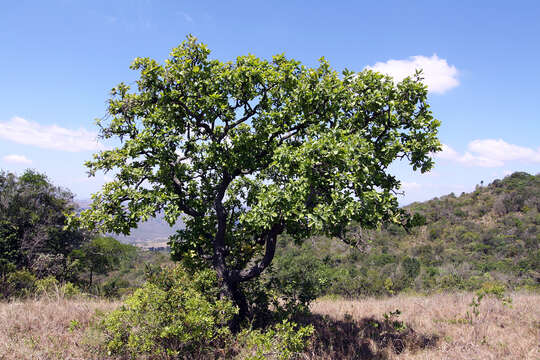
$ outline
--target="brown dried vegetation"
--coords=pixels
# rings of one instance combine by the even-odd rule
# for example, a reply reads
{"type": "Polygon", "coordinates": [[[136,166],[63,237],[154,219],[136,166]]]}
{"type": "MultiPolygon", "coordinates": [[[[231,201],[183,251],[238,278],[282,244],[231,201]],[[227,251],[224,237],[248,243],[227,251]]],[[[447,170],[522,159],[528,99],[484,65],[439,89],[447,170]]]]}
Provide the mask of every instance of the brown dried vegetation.
{"type": "MultiPolygon", "coordinates": [[[[466,315],[473,294],[440,294],[427,297],[401,295],[384,299],[339,300],[331,299],[318,300],[312,306],[313,315],[304,320],[312,322],[317,330],[312,343],[300,359],[322,360],[339,359],[497,359],[540,359],[540,295],[518,293],[512,295],[513,300],[512,307],[503,306],[499,301],[487,298],[481,303],[479,316],[468,319],[466,315]],[[402,313],[399,318],[407,327],[398,330],[383,319],[383,314],[400,309],[402,313]]],[[[99,350],[100,334],[92,325],[96,312],[108,311],[118,306],[118,302],[96,299],[80,299],[46,298],[34,300],[17,301],[0,304],[0,359],[107,359],[106,354],[99,350]]]]}
{"type": "Polygon", "coordinates": [[[67,299],[58,297],[0,303],[0,360],[45,359],[105,359],[104,354],[99,354],[97,345],[100,341],[100,333],[92,327],[96,313],[109,311],[118,306],[119,303],[103,299],[67,299]]]}
{"type": "Polygon", "coordinates": [[[540,359],[540,295],[514,293],[512,307],[503,306],[501,302],[487,297],[480,306],[478,318],[472,318],[472,323],[466,318],[466,313],[471,311],[472,294],[460,293],[457,294],[441,294],[425,297],[403,295],[384,299],[340,300],[319,300],[313,304],[312,311],[316,314],[326,315],[335,320],[351,319],[357,327],[364,330],[363,336],[350,338],[350,333],[335,331],[324,335],[329,343],[336,342],[343,348],[333,351],[327,347],[326,353],[318,351],[318,343],[312,346],[309,359],[451,359],[455,360],[464,359],[540,359]],[[365,332],[366,325],[374,315],[381,322],[381,314],[400,309],[402,313],[400,318],[407,326],[407,331],[387,342],[378,341],[377,337],[365,332]],[[349,356],[357,349],[356,354],[349,356]],[[366,350],[362,356],[362,349],[366,350]]]}

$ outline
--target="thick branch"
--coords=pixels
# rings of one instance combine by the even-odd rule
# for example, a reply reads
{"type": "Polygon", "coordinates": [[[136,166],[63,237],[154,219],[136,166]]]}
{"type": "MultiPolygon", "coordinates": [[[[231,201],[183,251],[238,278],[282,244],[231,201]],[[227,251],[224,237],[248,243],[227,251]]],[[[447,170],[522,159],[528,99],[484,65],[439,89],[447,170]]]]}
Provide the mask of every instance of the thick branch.
{"type": "Polygon", "coordinates": [[[265,253],[262,259],[257,263],[248,269],[244,269],[240,271],[236,270],[232,272],[231,277],[234,281],[238,282],[242,282],[250,280],[260,275],[270,264],[274,258],[277,240],[277,236],[283,232],[284,226],[281,224],[276,224],[263,236],[265,239],[266,246],[265,249],[265,253]]]}
{"type": "MultiPolygon", "coordinates": [[[[183,200],[179,200],[181,201],[178,204],[179,208],[186,214],[193,217],[200,217],[204,215],[203,213],[192,208],[188,206],[187,205],[183,200]]],[[[174,175],[172,177],[173,181],[173,185],[176,191],[177,195],[182,199],[182,197],[184,192],[182,186],[182,184],[178,178],[174,175]]]]}

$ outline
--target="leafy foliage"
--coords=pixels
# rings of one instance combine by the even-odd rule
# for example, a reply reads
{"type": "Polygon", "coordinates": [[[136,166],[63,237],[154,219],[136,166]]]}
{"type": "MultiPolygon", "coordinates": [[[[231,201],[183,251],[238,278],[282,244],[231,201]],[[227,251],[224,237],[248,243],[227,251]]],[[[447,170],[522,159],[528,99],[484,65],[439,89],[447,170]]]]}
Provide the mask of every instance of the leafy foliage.
{"type": "Polygon", "coordinates": [[[113,238],[109,237],[95,237],[80,248],[72,252],[72,256],[80,262],[82,272],[86,269],[89,273],[89,286],[92,286],[94,274],[104,274],[118,267],[123,259],[134,257],[136,252],[135,247],[121,243],[113,238]]]}
{"type": "Polygon", "coordinates": [[[100,193],[94,195],[91,208],[81,214],[81,221],[91,228],[96,226],[107,231],[126,234],[141,220],[146,220],[162,211],[171,226],[182,216],[186,227],[171,238],[172,255],[196,268],[214,267],[224,292],[239,306],[241,317],[247,316],[248,305],[240,285],[259,276],[272,262],[278,236],[283,233],[298,242],[311,235],[323,234],[342,237],[352,221],[365,228],[372,228],[386,222],[406,223],[405,213],[399,209],[395,194],[401,183],[389,172],[389,167],[397,158],[406,161],[416,170],[425,171],[432,167],[431,154],[441,148],[436,134],[439,122],[433,118],[426,100],[428,91],[419,74],[395,84],[391,78],[369,70],[357,73],[347,70],[338,75],[323,58],[317,68],[309,68],[282,55],[274,56],[270,62],[250,55],[225,63],[210,58],[210,50],[191,36],[173,51],[163,65],[149,58],[137,58],[131,67],[141,73],[135,90],[122,83],[113,89],[108,109],[108,121],[98,121],[103,139],[120,139],[120,146],[96,154],[87,164],[91,173],[115,170],[115,180],[105,184],[100,193]]]}
{"type": "Polygon", "coordinates": [[[0,172],[0,285],[2,296],[19,296],[29,293],[33,287],[31,279],[53,276],[62,281],[75,280],[76,276],[75,263],[71,257],[72,251],[81,246],[89,237],[87,233],[75,227],[64,229],[67,222],[67,214],[74,211],[73,195],[67,190],[53,185],[49,181],[46,176],[31,170],[27,170],[20,177],[10,173],[0,172]]]}
{"type": "Polygon", "coordinates": [[[136,256],[134,247],[122,244],[112,238],[98,237],[75,226],[68,227],[67,216],[77,210],[77,206],[73,201],[73,194],[65,189],[52,185],[45,175],[28,169],[20,177],[10,173],[0,172],[0,292],[3,297],[24,296],[32,294],[36,289],[43,294],[53,291],[60,292],[67,286],[66,291],[70,291],[71,287],[78,285],[89,291],[96,290],[99,294],[100,288],[92,289],[92,281],[95,274],[103,275],[117,268],[126,261],[136,256]],[[89,273],[89,280],[84,279],[86,273],[89,273]]]}
{"type": "Polygon", "coordinates": [[[84,233],[77,229],[65,230],[66,214],[74,211],[73,195],[69,191],[52,185],[44,175],[28,169],[19,177],[9,173],[0,172],[0,273],[4,274],[12,270],[25,268],[30,269],[39,276],[53,274],[64,278],[69,277],[69,261],[68,256],[72,250],[78,247],[86,238],[84,233]]]}
{"type": "Polygon", "coordinates": [[[209,270],[203,271],[191,276],[186,273],[182,267],[178,266],[172,270],[159,270],[150,274],[149,281],[127,298],[124,305],[118,310],[112,312],[104,321],[104,327],[107,338],[107,347],[111,352],[134,356],[147,355],[179,358],[203,354],[211,349],[211,345],[224,340],[229,333],[226,325],[237,310],[228,300],[217,300],[218,296],[217,279],[215,273],[209,270]]]}
{"type": "Polygon", "coordinates": [[[268,359],[283,360],[295,359],[306,347],[308,340],[314,333],[314,329],[312,325],[302,326],[296,324],[285,320],[283,322],[265,330],[246,330],[239,334],[240,341],[244,344],[242,358],[248,360],[264,360],[268,359]]]}
{"type": "MultiPolygon", "coordinates": [[[[491,282],[483,283],[483,287],[476,291],[476,293],[471,302],[469,306],[470,306],[475,320],[478,320],[480,313],[480,305],[483,299],[489,296],[493,297],[501,301],[504,306],[510,306],[512,302],[511,298],[505,294],[505,287],[499,284],[491,282]]],[[[473,318],[467,311],[466,318],[472,324],[473,322],[473,318]]]]}

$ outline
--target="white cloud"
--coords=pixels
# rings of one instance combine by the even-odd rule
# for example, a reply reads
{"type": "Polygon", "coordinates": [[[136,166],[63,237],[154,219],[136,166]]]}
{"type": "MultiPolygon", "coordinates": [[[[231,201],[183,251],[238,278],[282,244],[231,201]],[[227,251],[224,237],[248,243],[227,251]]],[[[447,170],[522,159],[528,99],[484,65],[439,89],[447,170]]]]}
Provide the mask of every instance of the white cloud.
{"type": "Polygon", "coordinates": [[[31,145],[42,148],[73,152],[102,150],[106,148],[96,140],[97,134],[89,131],[83,128],[77,130],[73,130],[54,125],[42,125],[36,122],[29,121],[19,117],[13,117],[10,121],[4,122],[0,122],[0,138],[12,141],[20,144],[31,145]]]}
{"type": "Polygon", "coordinates": [[[489,167],[499,167],[504,165],[504,162],[498,159],[482,156],[471,154],[470,152],[466,152],[465,154],[457,159],[460,162],[468,166],[489,167]]]}
{"type": "Polygon", "coordinates": [[[178,12],[178,14],[182,16],[186,22],[193,23],[194,20],[193,19],[188,13],[182,12],[178,12]]]}
{"type": "Polygon", "coordinates": [[[407,182],[403,181],[401,184],[401,189],[405,190],[406,191],[419,189],[423,186],[421,184],[414,182],[407,182]]]}
{"type": "Polygon", "coordinates": [[[540,148],[536,150],[529,148],[516,145],[510,144],[501,139],[496,140],[492,139],[485,139],[483,140],[474,140],[468,145],[469,149],[483,156],[495,158],[501,161],[508,161],[519,160],[535,162],[540,162],[540,148]]]}
{"type": "Polygon", "coordinates": [[[445,144],[442,144],[442,150],[436,154],[437,157],[442,159],[453,160],[460,156],[459,155],[454,149],[449,146],[445,144]]]}
{"type": "Polygon", "coordinates": [[[461,155],[456,151],[447,145],[443,144],[442,151],[435,155],[437,158],[454,161],[461,163],[468,166],[489,167],[499,167],[504,166],[506,162],[511,161],[534,162],[540,162],[540,148],[537,150],[508,143],[501,139],[480,139],[469,142],[468,146],[468,151],[461,155]]]}
{"type": "Polygon", "coordinates": [[[30,164],[33,162],[32,161],[23,155],[11,154],[9,155],[3,156],[2,160],[8,163],[23,164],[30,164]]]}
{"type": "Polygon", "coordinates": [[[378,62],[374,65],[366,68],[392,76],[396,81],[400,81],[406,77],[413,75],[418,68],[423,70],[424,83],[428,86],[429,91],[436,93],[443,93],[459,85],[458,77],[458,71],[455,66],[448,64],[447,60],[439,58],[435,53],[432,57],[420,56],[413,56],[405,60],[390,60],[386,62],[378,62]]]}

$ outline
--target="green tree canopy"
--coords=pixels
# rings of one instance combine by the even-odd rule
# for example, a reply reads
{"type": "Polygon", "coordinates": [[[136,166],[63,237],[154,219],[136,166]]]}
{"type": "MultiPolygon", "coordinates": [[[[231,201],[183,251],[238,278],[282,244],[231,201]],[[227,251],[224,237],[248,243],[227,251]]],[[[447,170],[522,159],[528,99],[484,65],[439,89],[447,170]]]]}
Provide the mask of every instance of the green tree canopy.
{"type": "Polygon", "coordinates": [[[209,49],[193,37],[189,38],[173,51],[163,65],[149,58],[136,58],[131,67],[141,73],[135,90],[122,83],[113,89],[106,120],[98,121],[103,139],[119,139],[117,147],[99,152],[87,163],[91,176],[101,170],[113,173],[115,178],[94,195],[91,207],[80,217],[87,226],[98,226],[107,231],[127,234],[139,222],[164,211],[168,223],[173,224],[182,217],[186,227],[170,239],[173,258],[187,260],[193,265],[214,267],[223,286],[223,294],[232,298],[240,308],[241,317],[246,315],[247,306],[239,285],[258,276],[272,262],[278,235],[286,231],[296,242],[316,233],[345,238],[346,227],[353,221],[366,228],[373,228],[386,221],[404,222],[404,214],[399,209],[395,194],[400,189],[400,182],[388,169],[397,158],[408,162],[414,170],[427,171],[432,165],[431,153],[440,149],[437,133],[439,122],[433,118],[427,103],[427,88],[421,81],[420,74],[396,84],[391,78],[369,70],[354,72],[347,70],[338,75],[323,58],[315,69],[279,54],[268,61],[251,55],[241,56],[230,62],[211,59],[209,49]]]}
{"type": "Polygon", "coordinates": [[[10,173],[0,172],[0,275],[17,269],[28,268],[38,275],[53,275],[61,277],[67,276],[68,266],[70,252],[80,246],[87,238],[86,234],[78,229],[65,229],[67,214],[75,210],[72,193],[65,189],[52,185],[46,176],[32,170],[26,170],[20,177],[10,173]]]}
{"type": "Polygon", "coordinates": [[[82,266],[89,272],[89,286],[91,287],[93,283],[93,278],[94,274],[105,274],[119,266],[121,261],[130,257],[133,257],[136,253],[136,249],[133,245],[124,244],[111,237],[98,236],[86,243],[79,249],[74,251],[72,255],[80,261],[82,266]]]}

